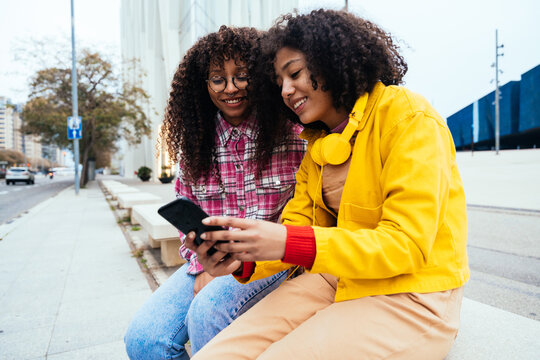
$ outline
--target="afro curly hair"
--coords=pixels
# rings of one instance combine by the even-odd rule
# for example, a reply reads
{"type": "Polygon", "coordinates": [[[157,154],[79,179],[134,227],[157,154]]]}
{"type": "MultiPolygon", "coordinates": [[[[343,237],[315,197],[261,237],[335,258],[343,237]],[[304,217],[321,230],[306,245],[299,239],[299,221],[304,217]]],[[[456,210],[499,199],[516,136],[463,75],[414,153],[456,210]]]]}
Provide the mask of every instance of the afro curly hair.
{"type": "MultiPolygon", "coordinates": [[[[305,56],[314,90],[318,88],[318,78],[322,90],[330,92],[335,109],[343,108],[347,111],[351,111],[357,99],[363,94],[371,90],[379,80],[386,85],[395,85],[400,84],[407,70],[407,65],[404,59],[399,53],[399,48],[393,41],[391,36],[372,22],[343,11],[319,9],[303,15],[289,14],[282,16],[262,39],[262,60],[257,70],[275,78],[273,64],[277,52],[285,46],[301,51],[305,56]]],[[[283,100],[281,103],[266,103],[267,108],[281,107],[281,111],[298,121],[293,112],[284,108],[283,100]]],[[[265,91],[280,91],[276,84],[265,91]]],[[[275,93],[270,99],[276,99],[275,93]]]]}
{"type": "MultiPolygon", "coordinates": [[[[223,25],[217,32],[211,33],[201,38],[189,49],[181,62],[173,78],[169,99],[160,133],[167,146],[169,158],[179,162],[183,169],[186,180],[193,184],[208,178],[212,174],[216,174],[221,182],[215,151],[216,126],[215,117],[218,109],[210,99],[206,82],[211,63],[220,65],[230,59],[247,64],[250,81],[248,88],[248,99],[252,105],[251,99],[255,88],[251,79],[256,78],[255,66],[260,60],[260,38],[262,33],[254,28],[244,27],[230,27],[223,25]]],[[[287,145],[294,133],[287,118],[272,117],[271,121],[263,122],[257,120],[257,128],[256,149],[253,161],[258,174],[267,166],[273,150],[276,146],[287,145]]],[[[256,79],[261,84],[272,81],[268,76],[263,79],[256,79]]],[[[252,106],[252,111],[257,113],[257,106],[252,106]]]]}

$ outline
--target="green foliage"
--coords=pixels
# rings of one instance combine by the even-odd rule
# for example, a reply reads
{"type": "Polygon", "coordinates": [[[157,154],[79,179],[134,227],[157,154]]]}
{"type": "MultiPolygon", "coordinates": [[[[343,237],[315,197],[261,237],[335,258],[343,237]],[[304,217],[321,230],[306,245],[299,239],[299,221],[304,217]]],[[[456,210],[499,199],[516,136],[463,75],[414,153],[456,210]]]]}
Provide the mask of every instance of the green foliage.
{"type": "Polygon", "coordinates": [[[152,170],[149,168],[145,166],[141,166],[137,171],[137,175],[142,181],[146,181],[150,179],[151,174],[152,170]]]}
{"type": "MultiPolygon", "coordinates": [[[[148,100],[148,95],[139,87],[129,84],[121,84],[113,72],[112,65],[99,54],[88,50],[83,50],[77,66],[78,92],[78,113],[83,122],[83,137],[79,142],[82,163],[85,169],[81,173],[82,184],[87,183],[86,168],[88,159],[96,159],[96,166],[101,167],[109,165],[111,154],[117,150],[115,144],[120,138],[124,138],[131,144],[138,144],[143,136],[147,136],[151,133],[150,122],[143,109],[148,100]]],[[[59,66],[46,68],[38,71],[31,79],[29,100],[24,107],[22,116],[24,120],[23,133],[39,135],[44,143],[53,144],[63,147],[71,147],[72,142],[67,139],[67,117],[72,115],[71,72],[71,68],[59,66]]]]}
{"type": "Polygon", "coordinates": [[[130,216],[123,216],[125,217],[118,218],[117,223],[119,224],[130,223],[131,221],[131,220],[130,216]]]}
{"type": "Polygon", "coordinates": [[[141,258],[143,255],[143,251],[142,249],[138,249],[133,251],[132,252],[132,257],[141,258]]]}

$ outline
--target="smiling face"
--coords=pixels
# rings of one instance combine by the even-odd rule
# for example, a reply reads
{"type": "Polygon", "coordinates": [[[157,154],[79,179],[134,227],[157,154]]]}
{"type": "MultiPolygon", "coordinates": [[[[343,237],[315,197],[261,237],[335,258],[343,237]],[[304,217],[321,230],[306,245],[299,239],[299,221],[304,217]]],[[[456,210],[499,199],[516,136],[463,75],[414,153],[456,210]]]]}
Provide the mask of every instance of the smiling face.
{"type": "Polygon", "coordinates": [[[311,78],[311,74],[307,67],[305,56],[301,51],[288,47],[284,47],[277,51],[274,63],[274,68],[276,75],[277,83],[281,88],[281,94],[284,102],[290,109],[294,111],[299,118],[300,122],[304,124],[309,124],[319,120],[325,123],[330,129],[334,128],[347,118],[348,114],[344,109],[337,109],[333,106],[332,99],[330,92],[322,91],[321,80],[317,78],[319,86],[314,90],[311,78]]]}
{"type": "MultiPolygon", "coordinates": [[[[222,112],[224,119],[232,125],[236,126],[249,116],[249,106],[246,89],[240,90],[234,85],[233,78],[245,78],[247,75],[247,68],[244,63],[230,59],[221,64],[217,64],[212,60],[208,74],[208,79],[212,79],[216,77],[221,77],[227,80],[225,88],[222,92],[216,93],[210,86],[210,84],[207,85],[209,95],[212,101],[218,109],[222,112]]],[[[239,86],[240,82],[236,81],[239,86]]]]}

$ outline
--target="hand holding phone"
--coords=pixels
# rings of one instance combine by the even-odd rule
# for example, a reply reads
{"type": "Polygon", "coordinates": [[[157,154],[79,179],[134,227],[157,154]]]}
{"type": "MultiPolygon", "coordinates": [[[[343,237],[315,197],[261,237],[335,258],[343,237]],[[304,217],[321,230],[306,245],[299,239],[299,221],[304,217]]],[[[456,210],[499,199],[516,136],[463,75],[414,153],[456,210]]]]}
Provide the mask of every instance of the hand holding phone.
{"type": "MultiPolygon", "coordinates": [[[[202,224],[201,220],[209,216],[208,214],[197,205],[188,199],[186,198],[179,198],[159,208],[157,212],[179,230],[186,235],[191,231],[195,232],[196,236],[194,241],[197,246],[201,245],[203,240],[200,237],[201,234],[208,231],[214,231],[223,230],[224,228],[220,226],[209,226],[202,224]]],[[[207,253],[209,256],[213,254],[217,251],[213,246],[207,253]]]]}

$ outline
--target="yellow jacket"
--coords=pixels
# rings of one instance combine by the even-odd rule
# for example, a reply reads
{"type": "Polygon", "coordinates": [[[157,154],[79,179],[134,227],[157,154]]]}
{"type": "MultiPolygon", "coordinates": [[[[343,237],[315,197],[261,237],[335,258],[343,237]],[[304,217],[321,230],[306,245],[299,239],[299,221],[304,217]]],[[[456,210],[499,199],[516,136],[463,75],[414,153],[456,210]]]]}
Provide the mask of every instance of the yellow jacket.
{"type": "MultiPolygon", "coordinates": [[[[470,276],[466,250],[467,228],[466,205],[463,187],[456,163],[454,143],[445,122],[424,98],[402,87],[386,86],[378,83],[371,92],[353,149],[349,171],[343,191],[336,224],[336,215],[323,203],[321,185],[321,167],[312,160],[310,152],[314,140],[326,134],[306,129],[300,136],[308,140],[307,153],[298,172],[294,198],[289,201],[282,214],[282,223],[293,225],[309,225],[313,227],[316,241],[316,258],[310,272],[331,274],[339,278],[335,300],[342,301],[366,296],[407,292],[429,292],[442,291],[462,286],[470,276]]],[[[249,281],[261,279],[291,266],[280,261],[256,262],[255,270],[249,281]]]]}

